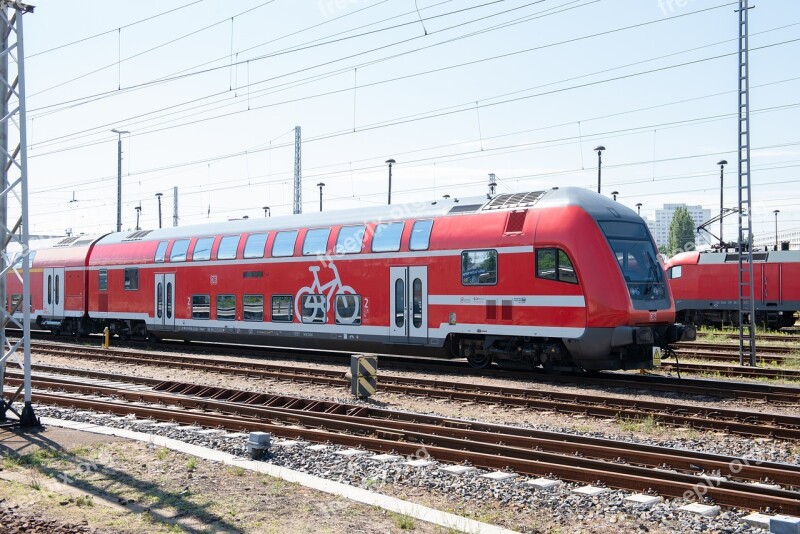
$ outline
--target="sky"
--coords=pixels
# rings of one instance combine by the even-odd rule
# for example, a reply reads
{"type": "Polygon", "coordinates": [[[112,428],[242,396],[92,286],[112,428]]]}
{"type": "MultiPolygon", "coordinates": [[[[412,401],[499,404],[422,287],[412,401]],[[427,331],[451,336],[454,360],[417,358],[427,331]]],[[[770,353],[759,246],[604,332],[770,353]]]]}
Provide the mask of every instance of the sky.
{"type": "MultiPolygon", "coordinates": [[[[737,206],[737,160],[738,2],[719,0],[480,0],[182,0],[145,3],[119,0],[42,1],[24,19],[25,33],[31,233],[41,235],[105,233],[116,229],[117,129],[123,130],[123,230],[136,228],[136,206],[141,206],[141,227],[158,226],[157,192],[162,194],[164,226],[172,225],[173,187],[179,188],[179,225],[262,216],[292,214],[294,126],[302,126],[303,211],[317,211],[322,181],[325,211],[386,204],[388,158],[394,158],[392,202],[486,195],[489,172],[496,174],[500,194],[569,186],[597,188],[597,146],[603,144],[602,193],[618,192],[618,201],[650,217],[664,203],[684,202],[719,211],[719,160],[725,159],[725,207],[737,206]]],[[[781,230],[800,229],[800,61],[800,1],[762,0],[750,12],[750,62],[753,225],[755,236],[773,233],[777,208],[781,230]]],[[[737,217],[727,218],[725,233],[734,236],[737,217]]]]}

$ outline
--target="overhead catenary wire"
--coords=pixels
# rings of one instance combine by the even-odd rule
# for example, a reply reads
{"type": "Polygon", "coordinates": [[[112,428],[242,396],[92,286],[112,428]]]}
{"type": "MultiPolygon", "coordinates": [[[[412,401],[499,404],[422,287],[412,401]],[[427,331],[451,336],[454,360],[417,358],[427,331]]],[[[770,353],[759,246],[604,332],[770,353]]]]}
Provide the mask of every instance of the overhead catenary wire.
{"type": "MultiPolygon", "coordinates": [[[[480,62],[508,57],[515,54],[528,52],[575,41],[575,38],[568,41],[562,41],[538,47],[468,62],[406,75],[343,89],[339,89],[259,106],[252,106],[248,104],[247,110],[241,110],[233,113],[241,113],[245,111],[255,111],[266,108],[294,103],[314,98],[318,98],[346,92],[350,90],[355,91],[388,83],[409,79],[417,76],[442,72],[448,69],[470,65],[480,62]]],[[[629,67],[707,48],[733,41],[737,39],[729,39],[643,60],[597,71],[537,86],[485,98],[482,101],[487,101],[557,84],[580,79],[629,67]]],[[[41,141],[33,148],[47,146],[52,143],[61,143],[73,138],[79,139],[100,133],[105,134],[109,126],[125,123],[127,128],[157,119],[145,119],[134,122],[130,122],[150,114],[172,109],[174,106],[155,111],[109,122],[90,129],[86,129],[76,132],[41,141]],[[96,133],[92,133],[95,129],[96,133]]],[[[763,34],[798,25],[800,21],[762,31],[755,35],[763,34]]],[[[456,105],[439,109],[445,111],[468,105],[468,103],[463,103],[456,105]]],[[[166,114],[167,116],[181,114],[194,108],[190,108],[186,110],[174,111],[166,114]]],[[[204,120],[229,117],[231,114],[223,114],[212,117],[208,117],[204,120]]],[[[583,39],[607,34],[606,31],[601,34],[591,34],[577,39],[583,39]]],[[[91,146],[107,140],[104,138],[96,142],[82,145],[76,147],[91,146]]],[[[194,115],[201,115],[207,111],[201,111],[196,114],[185,115],[181,118],[188,118],[194,115]]],[[[216,109],[237,104],[235,102],[216,107],[216,109]]],[[[174,120],[181,120],[177,118],[159,124],[168,124],[174,120]]],[[[148,131],[138,132],[138,135],[147,135],[148,131]]],[[[630,27],[625,27],[612,31],[619,31],[630,27]]],[[[193,109],[205,107],[200,105],[193,109]]],[[[298,87],[294,85],[290,88],[298,87]]],[[[262,97],[252,97],[257,99],[262,97]]]]}

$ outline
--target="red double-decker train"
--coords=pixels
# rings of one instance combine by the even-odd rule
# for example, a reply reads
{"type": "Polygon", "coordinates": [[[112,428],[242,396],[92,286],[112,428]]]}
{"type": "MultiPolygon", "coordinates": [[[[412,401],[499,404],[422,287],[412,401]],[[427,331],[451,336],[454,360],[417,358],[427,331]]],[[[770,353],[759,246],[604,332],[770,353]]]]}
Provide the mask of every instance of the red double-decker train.
{"type": "MultiPolygon", "coordinates": [[[[674,322],[675,312],[651,235],[636,213],[600,195],[574,187],[499,196],[493,198],[457,199],[356,210],[67,238],[50,248],[38,250],[32,260],[32,316],[41,328],[78,335],[109,330],[118,336],[224,341],[277,346],[307,346],[336,350],[426,354],[465,358],[477,368],[502,359],[551,368],[626,369],[651,367],[654,349],[692,334],[674,322]]],[[[17,280],[9,278],[10,308],[20,299],[17,280]]]]}
{"type": "MultiPolygon", "coordinates": [[[[739,277],[738,273],[739,255],[736,251],[710,251],[706,252],[689,252],[676,255],[667,262],[669,284],[674,298],[678,320],[683,322],[718,327],[726,325],[738,326],[739,277]]],[[[774,329],[792,326],[795,322],[795,315],[800,309],[800,251],[781,250],[765,251],[753,251],[753,273],[752,286],[756,312],[755,323],[774,329]]]]}

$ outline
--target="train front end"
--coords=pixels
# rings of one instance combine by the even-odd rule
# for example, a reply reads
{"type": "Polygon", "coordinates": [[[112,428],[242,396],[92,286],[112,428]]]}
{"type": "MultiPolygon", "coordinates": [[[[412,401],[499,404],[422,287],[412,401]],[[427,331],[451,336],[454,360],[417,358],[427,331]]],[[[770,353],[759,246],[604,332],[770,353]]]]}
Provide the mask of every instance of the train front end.
{"type": "Polygon", "coordinates": [[[579,256],[578,262],[592,267],[584,270],[584,287],[587,303],[587,328],[581,337],[564,341],[574,362],[585,370],[647,369],[658,365],[659,354],[669,345],[678,341],[695,339],[694,328],[675,323],[675,311],[664,269],[659,259],[655,244],[645,222],[635,212],[608,198],[583,190],[570,189],[566,193],[586,214],[584,230],[576,239],[574,248],[579,256]]]}

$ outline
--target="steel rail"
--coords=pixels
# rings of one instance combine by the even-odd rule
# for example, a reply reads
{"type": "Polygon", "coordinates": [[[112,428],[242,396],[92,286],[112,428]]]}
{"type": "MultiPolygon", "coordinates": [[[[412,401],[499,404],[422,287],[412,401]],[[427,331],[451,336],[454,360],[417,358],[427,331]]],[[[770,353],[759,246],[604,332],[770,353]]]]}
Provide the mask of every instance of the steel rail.
{"type": "MultiPolygon", "coordinates": [[[[270,414],[282,424],[268,423],[229,414],[211,415],[185,411],[132,405],[115,400],[88,399],[35,392],[34,396],[37,402],[87,409],[98,409],[119,415],[132,414],[156,419],[238,430],[264,430],[283,437],[304,439],[317,442],[331,442],[386,452],[395,451],[410,455],[419,451],[420,445],[437,460],[456,463],[470,462],[474,465],[491,469],[510,468],[518,473],[539,476],[554,475],[569,481],[592,483],[599,480],[613,487],[637,491],[654,490],[665,496],[682,497],[701,488],[704,493],[724,505],[753,509],[776,508],[786,513],[800,513],[800,494],[784,489],[776,489],[720,479],[615,463],[612,470],[608,461],[554,454],[520,447],[521,443],[509,444],[474,440],[479,433],[455,428],[450,435],[442,435],[442,427],[436,427],[437,434],[427,434],[425,425],[416,425],[416,430],[392,428],[383,421],[376,423],[373,419],[366,422],[345,421],[330,414],[305,415],[294,412],[281,417],[274,409],[270,414]],[[473,439],[464,439],[465,432],[473,439]],[[296,428],[298,422],[305,427],[296,428]]],[[[135,395],[140,392],[117,390],[120,395],[135,395]]],[[[494,435],[490,439],[511,439],[505,435],[494,435]]]]}

